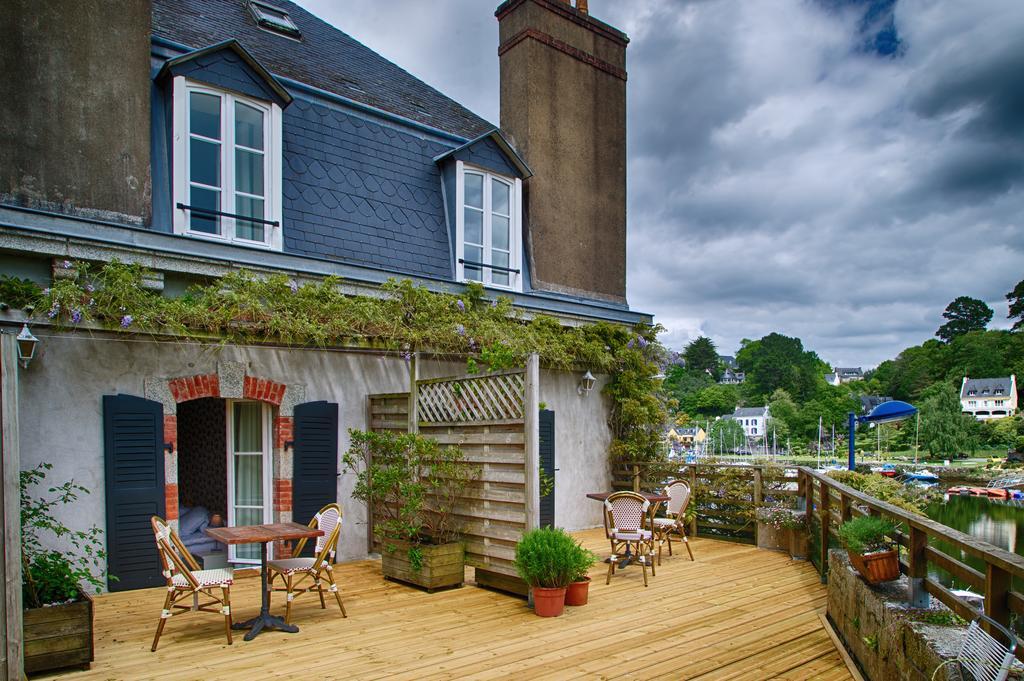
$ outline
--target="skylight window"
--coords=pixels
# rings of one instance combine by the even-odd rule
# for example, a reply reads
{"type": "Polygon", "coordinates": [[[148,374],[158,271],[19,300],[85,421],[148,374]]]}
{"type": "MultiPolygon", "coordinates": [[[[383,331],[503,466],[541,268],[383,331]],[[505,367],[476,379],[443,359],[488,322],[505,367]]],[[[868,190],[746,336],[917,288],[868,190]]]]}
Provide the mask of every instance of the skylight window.
{"type": "Polygon", "coordinates": [[[254,18],[259,26],[267,30],[295,38],[301,38],[301,33],[287,11],[268,4],[254,0],[250,0],[249,6],[254,18]]]}

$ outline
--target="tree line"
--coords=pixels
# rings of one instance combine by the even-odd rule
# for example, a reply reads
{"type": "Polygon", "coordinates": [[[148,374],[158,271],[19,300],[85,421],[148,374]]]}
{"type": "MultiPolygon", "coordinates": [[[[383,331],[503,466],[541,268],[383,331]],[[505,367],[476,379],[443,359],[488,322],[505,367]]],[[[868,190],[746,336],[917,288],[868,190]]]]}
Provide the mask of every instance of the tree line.
{"type": "MultiPolygon", "coordinates": [[[[962,413],[959,393],[963,377],[1024,377],[1024,279],[1007,294],[1009,320],[1015,320],[1010,330],[988,329],[995,312],[983,301],[965,296],[954,299],[943,312],[944,322],[932,340],[907,348],[864,375],[866,379],[834,386],[824,380],[831,367],[798,339],[774,332],[756,340],[743,339],[735,360],[746,381],[735,385],[718,384],[725,368],[711,339],[703,336],[690,343],[681,354],[681,361],[667,367],[663,385],[676,426],[701,425],[732,412],[738,406],[770,406],[771,419],[768,431],[781,444],[789,441],[799,450],[817,441],[819,422],[829,434],[834,423],[838,432],[844,432],[849,411],[861,413],[861,396],[885,396],[912,403],[920,409],[920,430],[914,420],[885,430],[890,449],[910,449],[918,440],[923,451],[947,458],[976,451],[980,447],[1024,450],[1024,420],[1021,416],[982,422],[962,413]]],[[[725,437],[728,426],[720,424],[716,432],[725,437]]],[[[861,436],[874,439],[875,435],[865,432],[861,436]]],[[[863,448],[874,449],[873,441],[863,448]]]]}

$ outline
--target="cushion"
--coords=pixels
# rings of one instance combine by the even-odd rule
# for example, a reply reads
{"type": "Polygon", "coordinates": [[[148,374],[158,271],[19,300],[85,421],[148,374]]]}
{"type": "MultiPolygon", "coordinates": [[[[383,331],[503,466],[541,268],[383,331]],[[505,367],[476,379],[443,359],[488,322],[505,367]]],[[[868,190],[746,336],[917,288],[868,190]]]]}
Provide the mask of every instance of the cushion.
{"type": "Polygon", "coordinates": [[[209,512],[203,507],[198,506],[184,509],[179,515],[179,536],[185,537],[201,533],[209,524],[209,512]]]}
{"type": "MultiPolygon", "coordinates": [[[[231,585],[233,582],[233,572],[231,568],[216,568],[216,569],[192,571],[192,575],[198,582],[200,586],[210,586],[231,585]]],[[[181,574],[177,573],[173,575],[173,584],[178,587],[189,588],[190,586],[185,576],[181,574]]]]}
{"type": "Polygon", "coordinates": [[[283,574],[292,574],[298,572],[305,572],[309,571],[313,568],[314,558],[309,557],[294,558],[269,561],[268,564],[271,568],[283,574]]]}

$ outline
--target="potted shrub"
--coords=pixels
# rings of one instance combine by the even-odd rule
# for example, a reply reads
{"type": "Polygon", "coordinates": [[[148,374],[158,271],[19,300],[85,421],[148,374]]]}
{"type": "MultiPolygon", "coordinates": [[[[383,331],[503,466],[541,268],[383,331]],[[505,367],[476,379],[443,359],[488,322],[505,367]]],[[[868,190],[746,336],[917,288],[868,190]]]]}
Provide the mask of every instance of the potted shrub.
{"type": "Polygon", "coordinates": [[[476,476],[477,469],[466,464],[461,450],[451,447],[442,447],[434,440],[416,434],[352,431],[350,448],[343,458],[343,469],[357,474],[353,497],[365,503],[373,518],[374,535],[381,545],[382,571],[385,577],[425,588],[429,592],[445,587],[460,586],[464,580],[464,550],[459,540],[459,529],[454,520],[454,511],[460,495],[476,476]]]}
{"type": "Polygon", "coordinates": [[[33,496],[34,488],[42,485],[51,464],[43,463],[34,469],[20,472],[21,528],[22,532],[24,668],[27,674],[73,666],[88,667],[94,657],[93,640],[93,605],[89,589],[99,592],[105,586],[104,571],[106,555],[101,530],[95,525],[86,530],[71,529],[55,517],[56,509],[74,503],[80,494],[89,494],[88,490],[72,481],[47,488],[50,498],[33,496]]]}
{"type": "Polygon", "coordinates": [[[516,547],[515,563],[518,574],[531,588],[536,615],[544,617],[558,617],[564,610],[566,589],[578,574],[578,544],[563,529],[546,527],[529,531],[523,534],[516,547]]]}
{"type": "Polygon", "coordinates": [[[900,574],[897,552],[888,538],[895,532],[896,526],[889,520],[874,516],[860,516],[841,525],[838,531],[838,538],[847,551],[851,562],[864,579],[872,585],[898,578],[900,574]]]}
{"type": "Polygon", "coordinates": [[[588,573],[597,560],[597,556],[591,551],[576,542],[571,561],[572,563],[573,576],[567,587],[564,605],[573,606],[587,605],[590,580],[588,573]]]}
{"type": "Polygon", "coordinates": [[[808,535],[805,531],[805,514],[787,506],[776,504],[761,507],[757,509],[758,530],[758,547],[788,551],[793,559],[805,560],[807,556],[808,535]]]}

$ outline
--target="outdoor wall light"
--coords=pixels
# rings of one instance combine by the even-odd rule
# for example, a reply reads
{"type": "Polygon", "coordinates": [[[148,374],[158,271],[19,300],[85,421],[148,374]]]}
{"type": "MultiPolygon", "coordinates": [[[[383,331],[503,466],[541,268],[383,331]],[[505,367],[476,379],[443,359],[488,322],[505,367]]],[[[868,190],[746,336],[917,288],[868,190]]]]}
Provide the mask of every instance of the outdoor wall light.
{"type": "Polygon", "coordinates": [[[39,340],[31,333],[27,324],[24,324],[22,329],[16,338],[18,353],[18,360],[22,367],[27,369],[28,365],[34,357],[39,340]]]}
{"type": "Polygon", "coordinates": [[[584,396],[589,395],[595,386],[596,380],[592,373],[588,370],[581,379],[577,389],[579,395],[584,396]]]}

